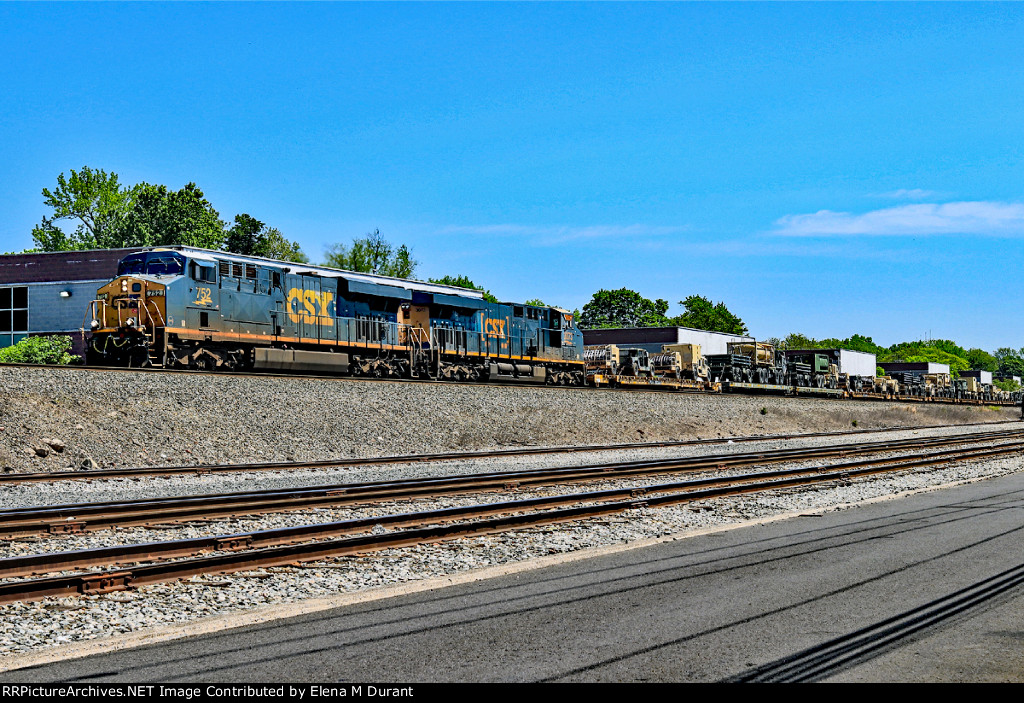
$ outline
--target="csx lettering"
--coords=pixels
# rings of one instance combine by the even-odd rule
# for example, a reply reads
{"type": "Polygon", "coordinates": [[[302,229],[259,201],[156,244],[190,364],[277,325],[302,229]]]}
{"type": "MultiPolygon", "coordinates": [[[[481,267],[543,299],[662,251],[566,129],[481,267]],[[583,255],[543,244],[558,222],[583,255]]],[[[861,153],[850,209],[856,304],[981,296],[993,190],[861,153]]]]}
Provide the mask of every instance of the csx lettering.
{"type": "Polygon", "coordinates": [[[315,323],[319,320],[324,326],[333,326],[333,315],[329,308],[333,298],[333,293],[328,291],[321,292],[294,288],[289,291],[287,298],[288,317],[294,323],[304,322],[309,323],[315,323]]]}
{"type": "Polygon", "coordinates": [[[506,320],[502,319],[485,319],[484,329],[485,335],[500,337],[505,337],[505,330],[506,320]]]}

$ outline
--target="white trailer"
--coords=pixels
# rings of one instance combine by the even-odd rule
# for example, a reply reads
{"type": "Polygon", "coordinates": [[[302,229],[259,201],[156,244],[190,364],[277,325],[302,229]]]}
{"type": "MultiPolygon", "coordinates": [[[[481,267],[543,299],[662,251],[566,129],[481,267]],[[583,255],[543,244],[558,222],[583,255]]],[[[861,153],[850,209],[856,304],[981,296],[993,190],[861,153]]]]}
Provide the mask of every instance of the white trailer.
{"type": "Polygon", "coordinates": [[[876,374],[877,363],[875,354],[842,349],[838,349],[838,360],[839,372],[853,376],[874,377],[876,374]]]}

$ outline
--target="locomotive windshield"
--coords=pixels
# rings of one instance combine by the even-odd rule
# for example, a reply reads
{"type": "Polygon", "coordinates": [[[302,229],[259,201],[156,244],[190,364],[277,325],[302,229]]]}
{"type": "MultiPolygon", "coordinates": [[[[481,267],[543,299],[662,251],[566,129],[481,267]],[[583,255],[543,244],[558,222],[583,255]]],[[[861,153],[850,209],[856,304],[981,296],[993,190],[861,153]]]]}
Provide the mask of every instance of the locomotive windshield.
{"type": "Polygon", "coordinates": [[[146,252],[130,255],[121,260],[118,269],[118,275],[136,275],[143,274],[155,276],[167,276],[180,275],[184,274],[185,261],[184,257],[174,252],[146,252]]]}

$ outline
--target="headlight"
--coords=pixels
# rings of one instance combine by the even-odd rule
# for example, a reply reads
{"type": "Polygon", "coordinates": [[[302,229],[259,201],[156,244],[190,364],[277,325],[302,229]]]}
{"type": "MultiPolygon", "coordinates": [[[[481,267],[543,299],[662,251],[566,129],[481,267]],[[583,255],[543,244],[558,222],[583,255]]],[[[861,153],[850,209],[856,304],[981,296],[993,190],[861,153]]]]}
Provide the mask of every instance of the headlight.
{"type": "Polygon", "coordinates": [[[134,328],[136,325],[136,320],[133,318],[129,317],[125,322],[126,326],[134,328]]]}
{"type": "Polygon", "coordinates": [[[94,331],[99,329],[100,327],[100,322],[95,319],[91,321],[90,325],[90,329],[94,331]]]}

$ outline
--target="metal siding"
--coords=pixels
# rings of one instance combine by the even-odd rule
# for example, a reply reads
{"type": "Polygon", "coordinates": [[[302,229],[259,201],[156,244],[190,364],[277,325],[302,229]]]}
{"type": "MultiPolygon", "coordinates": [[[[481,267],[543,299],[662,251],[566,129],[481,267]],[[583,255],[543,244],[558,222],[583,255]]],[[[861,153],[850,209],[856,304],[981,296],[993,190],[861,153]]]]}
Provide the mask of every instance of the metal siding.
{"type": "Polygon", "coordinates": [[[352,280],[348,280],[348,288],[350,293],[384,297],[393,299],[408,300],[412,300],[412,292],[409,290],[390,285],[385,285],[352,280]]]}
{"type": "Polygon", "coordinates": [[[743,336],[681,327],[678,330],[677,344],[701,344],[701,351],[703,355],[728,353],[727,345],[731,342],[753,342],[755,338],[743,336]]]}
{"type": "Polygon", "coordinates": [[[979,379],[980,382],[984,384],[992,384],[993,375],[992,372],[981,370],[967,370],[960,373],[960,377],[971,377],[979,379]]]}
{"type": "Polygon", "coordinates": [[[853,351],[851,350],[839,349],[839,372],[855,376],[875,377],[877,368],[876,354],[853,351]]]}
{"type": "Polygon", "coordinates": [[[732,342],[752,342],[754,338],[681,327],[653,327],[651,328],[618,328],[583,330],[585,345],[597,345],[614,344],[620,346],[646,349],[650,351],[660,351],[663,344],[700,344],[702,354],[727,354],[727,343],[732,342]]]}
{"type": "Polygon", "coordinates": [[[433,304],[461,308],[466,308],[482,310],[489,310],[492,304],[486,301],[466,297],[436,293],[433,296],[433,304]]]}
{"type": "Polygon", "coordinates": [[[108,280],[95,280],[72,282],[27,284],[28,292],[28,316],[29,332],[33,334],[79,331],[82,327],[89,303],[95,298],[96,292],[108,280]],[[60,298],[59,291],[70,291],[72,295],[68,298],[60,298]]]}
{"type": "Polygon", "coordinates": [[[950,373],[950,367],[946,364],[931,362],[882,362],[877,365],[881,366],[888,376],[895,372],[913,372],[919,374],[950,373]]]}

